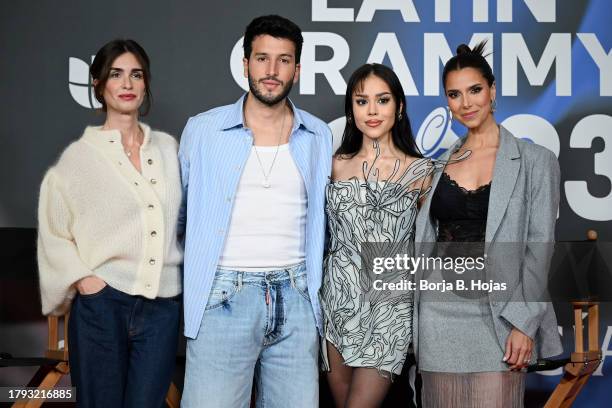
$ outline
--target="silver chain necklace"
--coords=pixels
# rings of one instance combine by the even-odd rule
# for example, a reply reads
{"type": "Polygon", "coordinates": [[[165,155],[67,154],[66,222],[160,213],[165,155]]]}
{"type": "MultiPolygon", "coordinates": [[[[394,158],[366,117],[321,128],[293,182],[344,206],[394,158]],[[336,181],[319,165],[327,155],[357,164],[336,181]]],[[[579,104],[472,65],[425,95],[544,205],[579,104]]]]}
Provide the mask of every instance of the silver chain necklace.
{"type": "Polygon", "coordinates": [[[264,177],[262,184],[263,187],[267,189],[271,187],[269,180],[270,175],[276,160],[279,150],[280,145],[282,138],[285,120],[286,116],[283,111],[283,115],[278,141],[273,159],[271,164],[267,172],[265,170],[257,149],[256,145],[253,145],[254,150],[259,164],[260,169],[264,177]]]}
{"type": "MultiPolygon", "coordinates": [[[[139,126],[136,136],[132,135],[131,136],[129,141],[129,145],[127,147],[122,142],[124,149],[124,151],[128,158],[131,158],[135,145],[135,150],[138,151],[142,144],[142,143],[139,144],[138,142],[134,143],[134,140],[139,138],[140,135],[142,131],[141,130],[139,126]]],[[[143,141],[144,139],[144,133],[143,135],[143,141]]]]}

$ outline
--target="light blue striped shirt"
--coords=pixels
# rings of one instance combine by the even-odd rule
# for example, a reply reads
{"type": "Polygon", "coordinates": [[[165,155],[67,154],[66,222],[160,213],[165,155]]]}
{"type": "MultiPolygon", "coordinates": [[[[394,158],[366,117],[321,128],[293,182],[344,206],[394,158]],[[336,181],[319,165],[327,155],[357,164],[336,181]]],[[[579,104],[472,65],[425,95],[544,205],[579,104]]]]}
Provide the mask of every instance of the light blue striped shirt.
{"type": "MultiPolygon", "coordinates": [[[[184,304],[185,336],[196,339],[229,227],[234,198],[242,172],[253,144],[252,132],[244,126],[243,117],[244,94],[235,104],[216,108],[200,114],[189,119],[181,137],[179,152],[184,201],[179,222],[179,231],[185,231],[184,286],[184,304]]],[[[298,109],[291,103],[294,115],[294,122],[289,141],[290,152],[305,184],[307,196],[307,211],[305,241],[306,266],[308,281],[308,289],[317,325],[321,332],[322,324],[318,293],[321,283],[325,228],[325,187],[331,174],[332,136],[330,129],[323,121],[304,111],[298,109]]]]}

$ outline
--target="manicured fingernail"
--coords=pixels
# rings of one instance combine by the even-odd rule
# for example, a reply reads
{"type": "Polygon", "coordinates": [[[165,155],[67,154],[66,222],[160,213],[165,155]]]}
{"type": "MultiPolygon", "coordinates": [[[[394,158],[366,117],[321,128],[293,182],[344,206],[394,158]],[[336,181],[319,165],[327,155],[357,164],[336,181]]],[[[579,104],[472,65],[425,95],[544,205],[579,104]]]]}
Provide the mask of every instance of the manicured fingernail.
{"type": "Polygon", "coordinates": [[[508,358],[504,356],[502,361],[505,362],[507,359],[508,358]]]}

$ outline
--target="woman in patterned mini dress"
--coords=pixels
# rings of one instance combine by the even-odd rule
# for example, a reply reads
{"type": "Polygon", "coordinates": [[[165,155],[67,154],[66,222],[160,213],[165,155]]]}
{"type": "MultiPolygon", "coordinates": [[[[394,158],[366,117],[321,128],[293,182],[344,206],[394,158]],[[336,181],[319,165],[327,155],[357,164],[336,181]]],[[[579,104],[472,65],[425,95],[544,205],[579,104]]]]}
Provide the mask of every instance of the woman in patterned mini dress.
{"type": "Polygon", "coordinates": [[[412,292],[408,290],[394,291],[376,290],[381,282],[409,280],[410,273],[406,271],[386,272],[380,276],[368,272],[362,254],[366,259],[373,248],[363,243],[381,243],[373,255],[404,253],[410,252],[413,246],[414,226],[419,200],[424,192],[424,185],[433,168],[432,161],[422,157],[414,141],[406,111],[404,92],[398,78],[390,68],[379,64],[366,64],[356,70],[350,78],[345,99],[346,123],[341,144],[334,157],[331,182],[326,191],[326,209],[330,237],[324,267],[323,285],[320,294],[324,317],[323,359],[334,399],[337,407],[378,406],[384,400],[393,376],[400,374],[411,342],[412,292]]]}

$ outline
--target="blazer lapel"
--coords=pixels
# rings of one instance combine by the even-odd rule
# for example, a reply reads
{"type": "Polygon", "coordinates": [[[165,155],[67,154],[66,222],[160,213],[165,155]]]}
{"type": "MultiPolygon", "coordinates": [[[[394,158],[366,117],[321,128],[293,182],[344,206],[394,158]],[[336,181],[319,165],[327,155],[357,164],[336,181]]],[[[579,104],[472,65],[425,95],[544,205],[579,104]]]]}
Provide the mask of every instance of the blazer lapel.
{"type": "Polygon", "coordinates": [[[515,186],[520,168],[520,154],[516,139],[504,127],[500,126],[500,144],[497,152],[488,206],[488,212],[485,242],[492,242],[506,211],[510,198],[515,186]]]}

